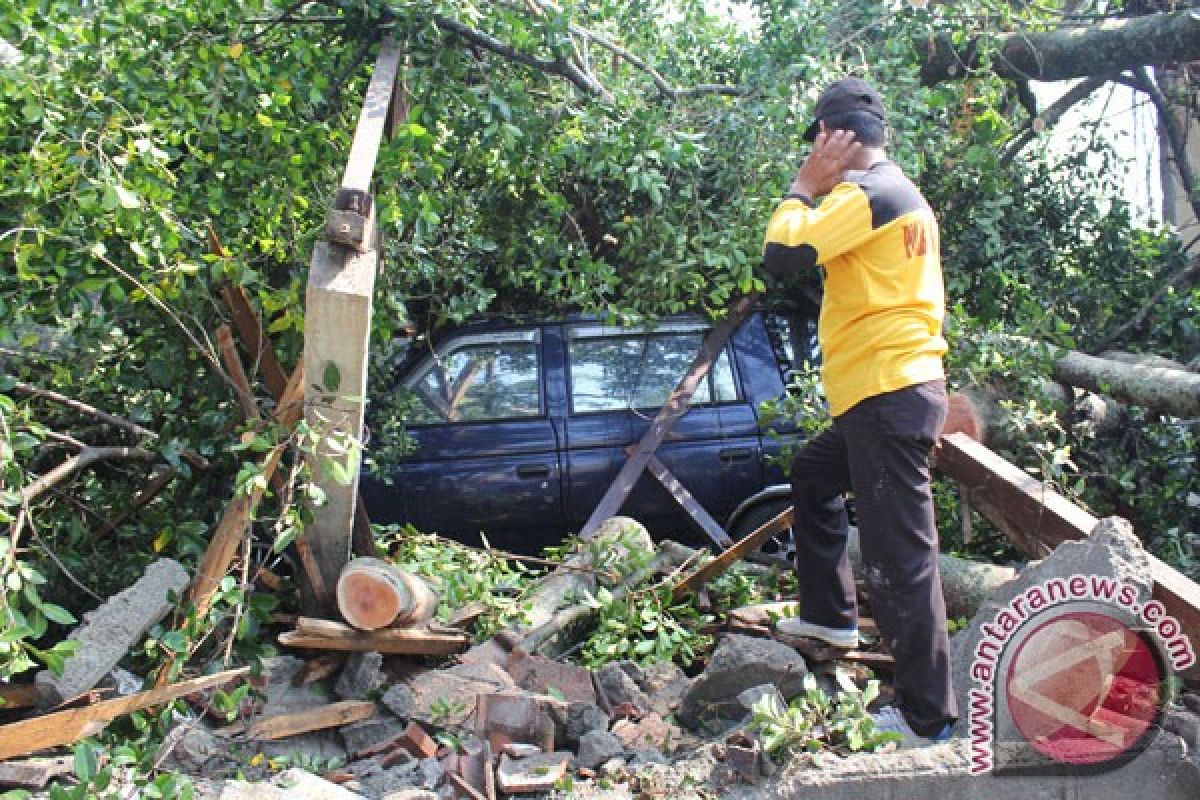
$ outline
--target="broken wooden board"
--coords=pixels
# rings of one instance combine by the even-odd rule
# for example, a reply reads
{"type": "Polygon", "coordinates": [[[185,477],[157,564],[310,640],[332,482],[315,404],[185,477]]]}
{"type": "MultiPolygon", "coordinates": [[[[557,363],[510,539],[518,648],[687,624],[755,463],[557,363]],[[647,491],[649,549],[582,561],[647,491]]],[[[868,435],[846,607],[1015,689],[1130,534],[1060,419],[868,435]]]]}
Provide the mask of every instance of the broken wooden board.
{"type": "Polygon", "coordinates": [[[656,455],[651,455],[647,461],[646,468],[672,496],[717,547],[723,550],[733,546],[734,542],[716,520],[706,511],[689,491],[656,455]]]}
{"type": "Polygon", "coordinates": [[[100,702],[87,707],[56,712],[0,726],[0,760],[72,743],[83,737],[96,734],[114,719],[137,711],[171,702],[188,694],[225,683],[232,679],[248,674],[248,667],[201,677],[119,698],[100,702]]]}
{"type": "Polygon", "coordinates": [[[363,701],[344,701],[297,712],[280,714],[255,719],[217,730],[218,735],[258,740],[275,740],[341,726],[368,719],[376,714],[376,703],[363,701]]]}
{"type": "Polygon", "coordinates": [[[659,410],[646,432],[580,531],[580,539],[589,539],[597,532],[604,521],[617,514],[660,444],[673,427],[676,420],[686,413],[688,404],[702,379],[706,376],[735,330],[746,318],[753,308],[757,295],[751,294],[736,301],[723,319],[709,331],[698,354],[665,403],[659,410]]]}
{"type": "Polygon", "coordinates": [[[297,621],[297,630],[281,633],[278,638],[279,643],[288,647],[346,651],[376,651],[381,653],[435,656],[449,655],[465,651],[470,645],[470,637],[459,631],[416,629],[382,629],[368,632],[356,630],[336,622],[301,617],[297,621]]]}
{"type": "Polygon", "coordinates": [[[677,582],[673,590],[676,597],[687,591],[694,591],[722,573],[739,560],[743,558],[770,538],[790,526],[793,521],[793,511],[790,507],[779,514],[742,539],[733,546],[677,582]]]}
{"type": "MultiPolygon", "coordinates": [[[[937,454],[937,468],[968,488],[971,505],[987,517],[1030,557],[1039,559],[1062,542],[1087,538],[1100,520],[991,450],[962,433],[956,433],[942,438],[937,454]]],[[[1191,642],[1200,642],[1200,586],[1159,559],[1147,553],[1154,582],[1153,595],[1178,622],[1191,642]]]]}
{"type": "Polygon", "coordinates": [[[774,638],[798,651],[812,664],[831,662],[846,662],[864,664],[875,668],[894,669],[894,659],[891,654],[854,649],[847,650],[834,647],[822,641],[810,638],[789,636],[775,632],[774,638]]]}

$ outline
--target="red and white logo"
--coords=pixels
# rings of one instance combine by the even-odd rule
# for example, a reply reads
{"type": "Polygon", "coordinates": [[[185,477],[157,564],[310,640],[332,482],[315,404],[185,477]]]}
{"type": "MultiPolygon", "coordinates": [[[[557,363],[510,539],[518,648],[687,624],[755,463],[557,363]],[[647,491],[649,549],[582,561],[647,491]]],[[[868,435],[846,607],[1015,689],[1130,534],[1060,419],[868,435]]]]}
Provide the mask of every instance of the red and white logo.
{"type": "Polygon", "coordinates": [[[1013,724],[1031,746],[1048,758],[1066,765],[1098,765],[1117,759],[1139,747],[1155,724],[1164,700],[1164,670],[1145,636],[1114,617],[1091,611],[1066,610],[1039,624],[1020,643],[1011,660],[1002,685],[1013,724]]]}

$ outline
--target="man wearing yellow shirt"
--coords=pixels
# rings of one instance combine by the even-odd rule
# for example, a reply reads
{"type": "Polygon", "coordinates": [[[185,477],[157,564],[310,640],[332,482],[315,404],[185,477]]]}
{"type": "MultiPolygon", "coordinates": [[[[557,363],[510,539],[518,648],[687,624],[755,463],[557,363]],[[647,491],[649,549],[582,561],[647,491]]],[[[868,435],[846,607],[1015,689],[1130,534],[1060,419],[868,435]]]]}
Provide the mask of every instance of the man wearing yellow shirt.
{"type": "Polygon", "coordinates": [[[946,415],[946,398],[942,358],[948,347],[941,334],[945,306],[937,222],[919,190],[886,155],[886,116],[879,93],[860,79],[848,78],[833,82],[820,96],[805,138],[815,144],[768,223],[764,251],[764,270],[779,279],[823,267],[824,291],[818,333],[823,359],[822,380],[834,420],[832,428],[811,440],[793,460],[792,475],[801,617],[779,620],[781,632],[821,639],[841,648],[859,643],[855,585],[847,553],[847,518],[842,494],[853,491],[867,593],[875,619],[896,663],[897,706],[876,717],[882,727],[934,740],[947,738],[958,713],[950,680],[949,648],[937,556],[938,543],[930,484],[929,456],[946,415]]]}

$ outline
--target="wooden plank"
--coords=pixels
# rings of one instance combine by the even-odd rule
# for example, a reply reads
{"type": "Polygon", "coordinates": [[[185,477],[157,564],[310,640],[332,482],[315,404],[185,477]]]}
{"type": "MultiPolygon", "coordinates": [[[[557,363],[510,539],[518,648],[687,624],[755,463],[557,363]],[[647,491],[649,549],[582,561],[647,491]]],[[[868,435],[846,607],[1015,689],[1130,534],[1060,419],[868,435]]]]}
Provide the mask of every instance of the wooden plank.
{"type": "Polygon", "coordinates": [[[0,727],[0,760],[72,743],[83,737],[96,734],[114,719],[141,710],[166,704],[189,694],[226,683],[249,672],[249,668],[240,668],[197,678],[127,696],[100,702],[87,707],[56,712],[9,724],[0,727]]]}
{"type": "Polygon", "coordinates": [[[659,410],[648,429],[581,530],[580,537],[586,539],[594,535],[604,521],[618,513],[649,461],[678,418],[686,412],[688,404],[702,379],[706,376],[735,330],[751,312],[757,295],[751,294],[736,301],[722,320],[708,333],[698,354],[665,403],[659,410]]]}
{"type": "Polygon", "coordinates": [[[376,651],[384,653],[422,655],[447,655],[464,651],[469,647],[470,639],[466,634],[458,631],[407,629],[390,628],[373,631],[360,631],[333,621],[301,617],[297,619],[296,630],[280,634],[279,643],[290,647],[347,651],[376,651]]]}
{"type": "MultiPolygon", "coordinates": [[[[195,605],[197,617],[203,617],[210,607],[216,588],[229,570],[253,514],[264,493],[264,487],[257,486],[248,494],[238,494],[226,509],[212,537],[187,593],[187,601],[195,605]]],[[[275,413],[275,420],[289,430],[298,422],[303,410],[300,400],[303,393],[304,373],[303,368],[297,368],[275,413]]],[[[272,448],[264,459],[262,471],[269,478],[279,466],[287,445],[285,441],[272,448]]]]}
{"type": "Polygon", "coordinates": [[[338,727],[371,718],[376,712],[376,703],[364,701],[344,701],[296,712],[279,714],[263,717],[217,730],[219,735],[258,740],[275,740],[299,735],[315,731],[338,727]]]}
{"type": "Polygon", "coordinates": [[[734,542],[716,520],[704,509],[687,489],[656,455],[651,455],[647,461],[647,469],[671,495],[708,537],[723,551],[733,546],[734,542]]]}
{"type": "Polygon", "coordinates": [[[401,55],[400,47],[391,35],[383,38],[360,114],[342,180],[326,225],[326,234],[330,240],[343,244],[360,252],[365,252],[374,248],[374,203],[369,189],[380,145],[385,132],[395,90],[401,55]]]}
{"type": "MultiPolygon", "coordinates": [[[[937,455],[937,469],[968,487],[971,503],[1008,535],[1020,549],[1033,558],[1039,558],[1062,542],[1087,538],[1099,520],[1021,469],[963,433],[955,433],[941,439],[937,455]]],[[[1179,623],[1194,648],[1200,644],[1200,586],[1153,555],[1148,554],[1154,586],[1152,594],[1179,623]]]]}
{"type": "Polygon", "coordinates": [[[739,541],[733,546],[676,583],[673,591],[676,596],[686,591],[695,590],[704,585],[713,578],[719,575],[771,537],[790,526],[793,520],[793,509],[789,507],[782,512],[739,541]]]}
{"type": "MultiPolygon", "coordinates": [[[[305,394],[305,411],[308,424],[320,437],[314,452],[309,455],[314,482],[324,491],[325,504],[312,508],[312,520],[304,534],[312,548],[326,587],[335,587],[341,570],[349,560],[351,533],[354,523],[361,460],[359,450],[363,426],[372,307],[377,263],[377,253],[354,254],[327,242],[316,243],[306,293],[304,364],[308,379],[305,394]],[[331,476],[323,463],[328,458],[343,464],[349,481],[343,484],[331,476]]],[[[305,599],[307,608],[326,610],[309,598],[305,599]]]]}

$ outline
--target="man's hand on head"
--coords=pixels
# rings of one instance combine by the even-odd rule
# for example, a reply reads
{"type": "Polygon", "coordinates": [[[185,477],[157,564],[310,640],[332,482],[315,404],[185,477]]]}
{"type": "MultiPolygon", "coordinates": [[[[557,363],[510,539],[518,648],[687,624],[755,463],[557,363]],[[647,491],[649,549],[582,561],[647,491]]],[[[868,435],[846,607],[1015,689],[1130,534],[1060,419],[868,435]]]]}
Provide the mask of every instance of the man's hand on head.
{"type": "Polygon", "coordinates": [[[814,198],[828,194],[838,183],[842,182],[845,173],[861,151],[862,144],[855,141],[854,132],[843,130],[826,131],[824,124],[815,139],[812,150],[794,177],[790,192],[814,198]]]}

